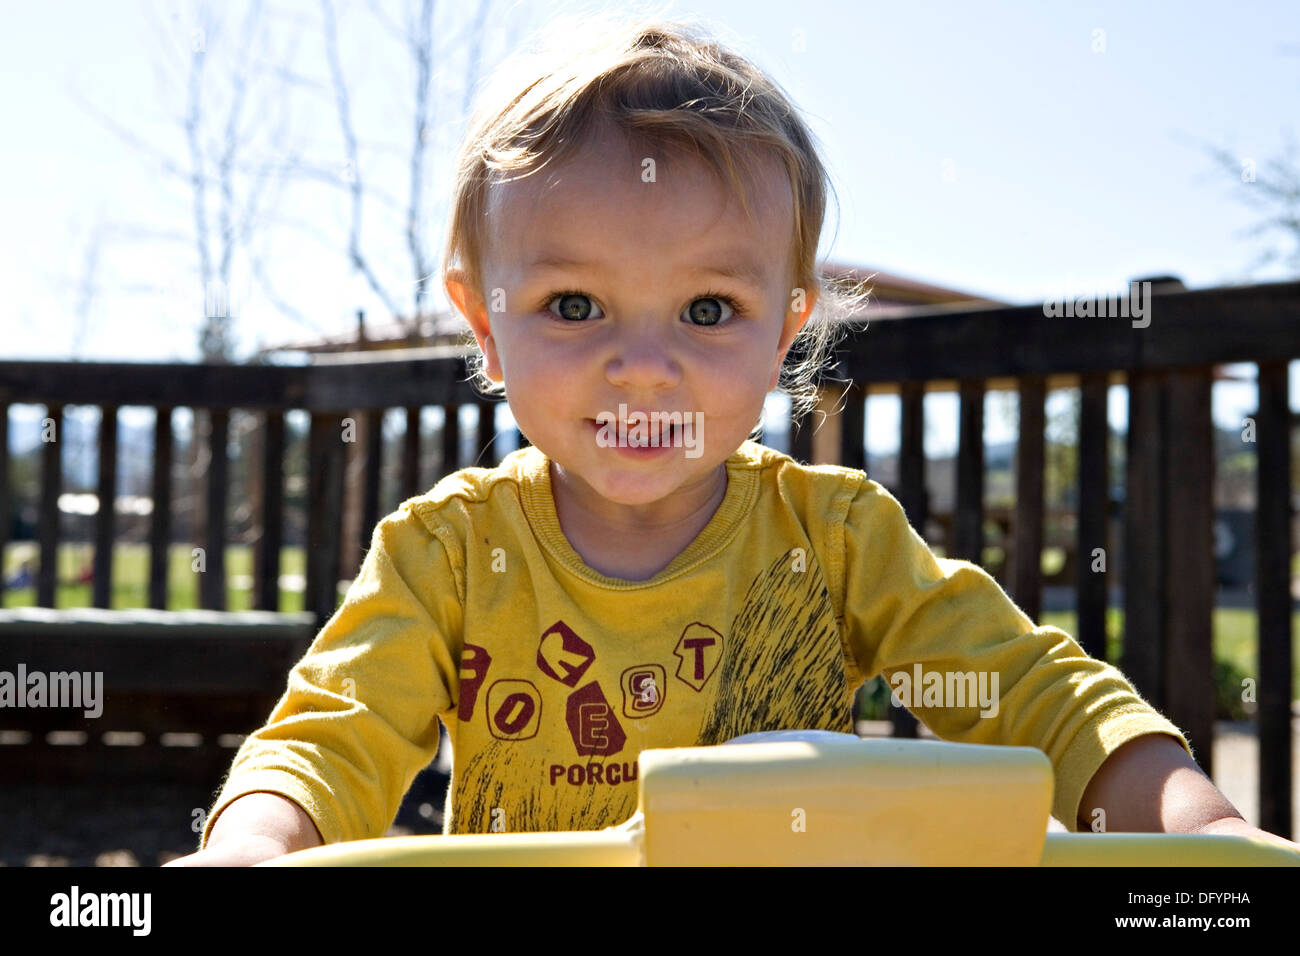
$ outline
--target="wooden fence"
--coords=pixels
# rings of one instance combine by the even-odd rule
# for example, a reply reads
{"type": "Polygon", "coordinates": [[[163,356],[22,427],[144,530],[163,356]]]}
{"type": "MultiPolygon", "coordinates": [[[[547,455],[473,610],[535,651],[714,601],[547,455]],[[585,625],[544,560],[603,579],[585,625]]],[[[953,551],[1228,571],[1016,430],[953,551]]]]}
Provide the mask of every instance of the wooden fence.
{"type": "MultiPolygon", "coordinates": [[[[916,528],[926,527],[924,397],[927,391],[956,390],[960,397],[957,493],[949,555],[979,562],[983,548],[983,401],[988,390],[1014,388],[1021,399],[1010,592],[1033,618],[1041,612],[1045,398],[1051,388],[1080,387],[1077,637],[1087,653],[1105,658],[1106,576],[1090,571],[1093,550],[1122,548],[1125,626],[1121,667],[1143,694],[1186,731],[1207,773],[1211,768],[1214,706],[1211,630],[1215,586],[1211,390],[1214,365],[1247,362],[1257,365],[1260,396],[1255,428],[1258,461],[1257,582],[1261,826],[1291,835],[1291,517],[1288,361],[1300,357],[1300,282],[1192,291],[1153,291],[1144,327],[1121,317],[1049,318],[1043,306],[969,308],[941,307],[876,320],[844,343],[825,386],[825,407],[843,406],[816,429],[810,419],[791,431],[791,453],[801,460],[865,467],[864,428],[868,395],[895,392],[901,397],[900,469],[895,491],[916,528]],[[1129,413],[1123,541],[1107,541],[1107,389],[1114,384],[1127,387],[1129,413]]],[[[232,409],[262,415],[263,532],[256,546],[255,608],[278,611],[286,411],[310,412],[307,607],[320,624],[334,611],[340,568],[339,525],[347,444],[339,440],[345,417],[359,417],[364,477],[362,527],[368,531],[379,518],[381,418],[389,408],[406,409],[407,431],[402,453],[403,495],[420,493],[418,422],[423,406],[444,407],[443,472],[461,467],[459,408],[470,403],[479,407],[477,449],[489,449],[496,434],[492,406],[468,385],[463,354],[434,348],[403,357],[297,367],[0,361],[0,515],[9,512],[7,414],[10,403],[40,403],[59,427],[66,404],[99,404],[109,424],[123,405],[156,409],[149,604],[164,609],[171,506],[171,411],[182,406],[206,411],[211,420],[207,482],[206,573],[200,576],[201,605],[224,609],[228,426],[232,409]]],[[[61,474],[58,445],[43,447],[38,535],[41,556],[56,554],[61,474]]],[[[114,509],[101,507],[95,519],[94,605],[108,607],[114,533],[114,509]]],[[[101,428],[98,498],[115,500],[116,429],[101,428]]],[[[54,561],[40,561],[38,605],[54,605],[54,561]]],[[[915,734],[915,721],[898,709],[894,733],[915,734]]]]}

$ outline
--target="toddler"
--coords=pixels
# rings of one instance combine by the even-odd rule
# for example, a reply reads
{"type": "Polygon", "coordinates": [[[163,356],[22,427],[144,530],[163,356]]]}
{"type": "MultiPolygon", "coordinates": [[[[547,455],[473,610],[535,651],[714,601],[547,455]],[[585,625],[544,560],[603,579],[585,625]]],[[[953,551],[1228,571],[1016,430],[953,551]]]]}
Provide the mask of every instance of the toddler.
{"type": "Polygon", "coordinates": [[[766,394],[783,385],[801,415],[816,401],[812,378],[864,294],[821,281],[816,262],[828,181],[809,130],[780,88],[749,61],[685,24],[653,21],[607,25],[593,42],[568,23],[554,44],[512,60],[481,99],[460,154],[443,266],[444,286],[478,343],[475,371],[485,391],[505,397],[528,444],[493,468],[462,468],[381,521],[347,597],[298,664],[267,724],[245,740],[207,821],[200,852],[180,863],[249,863],[315,844],[383,836],[416,774],[433,760],[444,724],[454,753],[445,833],[597,829],[621,823],[636,811],[638,755],[643,749],[718,744],[751,732],[793,728],[852,732],[852,700],[862,681],[880,673],[920,720],[948,741],[1040,747],[1055,768],[1054,816],[1071,829],[1088,828],[1101,808],[1111,829],[1253,833],[1194,763],[1180,729],[1145,703],[1115,667],[1088,657],[1066,633],[1030,621],[976,564],[935,558],[888,491],[855,468],[803,465],[757,441],[766,394]]]}

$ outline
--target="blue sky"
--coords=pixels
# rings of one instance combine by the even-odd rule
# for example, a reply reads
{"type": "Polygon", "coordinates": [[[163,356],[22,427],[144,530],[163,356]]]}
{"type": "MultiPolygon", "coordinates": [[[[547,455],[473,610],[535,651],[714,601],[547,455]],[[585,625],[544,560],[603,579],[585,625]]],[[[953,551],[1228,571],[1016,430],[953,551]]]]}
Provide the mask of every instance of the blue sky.
{"type": "MultiPolygon", "coordinates": [[[[822,239],[824,256],[1020,303],[1086,290],[1119,289],[1139,274],[1176,273],[1193,289],[1247,280],[1246,268],[1265,247],[1240,235],[1259,215],[1238,200],[1251,185],[1212,163],[1204,149],[1212,143],[1260,166],[1283,153],[1300,98],[1300,13],[1294,3],[778,3],[761,0],[702,0],[659,8],[704,18],[759,62],[794,98],[822,143],[841,206],[822,239]]],[[[185,143],[174,118],[183,90],[154,78],[161,62],[184,62],[195,22],[192,4],[55,0],[37,4],[1,2],[0,69],[6,94],[0,106],[0,279],[4,358],[194,360],[197,356],[191,209],[184,185],[161,174],[157,163],[110,132],[81,103],[182,161],[185,143]],[[101,237],[92,298],[82,298],[89,238],[98,228],[101,237]],[[150,8],[162,10],[161,29],[151,28],[150,8]]],[[[345,66],[357,88],[358,122],[365,140],[400,151],[407,123],[392,91],[406,89],[401,56],[361,3],[339,3],[345,66]]],[[[322,332],[351,328],[358,306],[376,315],[377,302],[349,272],[338,247],[302,238],[281,240],[267,254],[281,288],[322,332]]],[[[250,288],[232,290],[241,350],[311,334],[250,288]]],[[[300,40],[295,68],[324,82],[316,2],[272,4],[279,35],[300,40]]],[[[510,38],[547,19],[555,4],[498,1],[489,22],[488,63],[504,53],[510,38]]],[[[345,212],[341,195],[320,187],[285,191],[283,218],[345,212]]],[[[341,156],[332,112],[294,114],[318,155],[341,156]]],[[[437,150],[449,151],[461,127],[454,50],[442,66],[448,101],[437,150]]],[[[1227,425],[1253,406],[1253,387],[1216,388],[1215,418],[1227,425]]],[[[889,403],[875,403],[869,430],[889,445],[889,403]]],[[[1255,282],[1293,278],[1276,266],[1250,275],[1255,282]]],[[[431,201],[428,227],[441,236],[441,208],[431,201]]],[[[938,447],[951,443],[946,425],[933,437],[938,447]]],[[[386,175],[379,148],[371,177],[386,175]]]]}

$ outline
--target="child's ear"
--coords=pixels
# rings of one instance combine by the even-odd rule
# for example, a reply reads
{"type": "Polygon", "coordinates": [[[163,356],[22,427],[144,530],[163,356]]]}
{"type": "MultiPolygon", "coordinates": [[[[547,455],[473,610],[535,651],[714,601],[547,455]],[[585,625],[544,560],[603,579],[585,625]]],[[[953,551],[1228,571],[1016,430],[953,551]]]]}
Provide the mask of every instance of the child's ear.
{"type": "Polygon", "coordinates": [[[485,360],[484,373],[495,382],[502,379],[498,355],[485,304],[477,290],[467,280],[465,270],[457,268],[448,271],[444,280],[444,286],[450,299],[469,324],[485,360]]]}
{"type": "Polygon", "coordinates": [[[792,297],[792,306],[787,312],[768,388],[769,392],[775,390],[779,382],[781,368],[787,353],[798,333],[806,323],[811,315],[818,300],[818,292],[814,290],[795,290],[803,294],[796,300],[792,297]],[[801,302],[803,307],[797,312],[793,305],[795,301],[801,302]]]}

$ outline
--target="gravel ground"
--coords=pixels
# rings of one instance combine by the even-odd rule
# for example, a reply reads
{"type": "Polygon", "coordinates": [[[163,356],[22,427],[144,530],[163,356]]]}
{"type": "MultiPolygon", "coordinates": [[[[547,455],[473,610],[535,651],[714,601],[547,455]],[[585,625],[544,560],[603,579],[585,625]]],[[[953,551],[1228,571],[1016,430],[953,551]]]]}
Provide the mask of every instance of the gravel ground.
{"type": "MultiPolygon", "coordinates": [[[[197,850],[201,827],[193,829],[216,797],[214,793],[201,788],[173,786],[68,787],[30,785],[6,787],[0,794],[0,866],[155,866],[197,850]]],[[[432,767],[416,779],[387,835],[438,834],[442,832],[442,809],[447,777],[432,767]]]]}
{"type": "MultiPolygon", "coordinates": [[[[0,794],[0,866],[154,866],[197,850],[196,811],[207,811],[215,794],[196,788],[133,785],[110,788],[24,785],[6,787],[0,794]]],[[[1213,780],[1249,822],[1258,826],[1258,809],[1256,765],[1258,749],[1250,723],[1217,723],[1213,780]]],[[[441,834],[445,768],[434,765],[419,776],[409,792],[388,835],[441,834]]],[[[868,737],[888,734],[888,722],[861,722],[858,732],[868,737]]],[[[1296,720],[1293,737],[1295,767],[1300,767],[1300,719],[1296,720]]],[[[1300,787],[1296,787],[1293,821],[1300,821],[1300,787]]]]}

